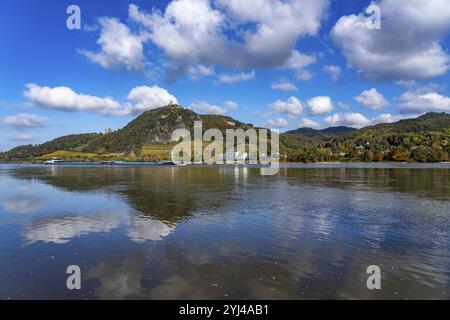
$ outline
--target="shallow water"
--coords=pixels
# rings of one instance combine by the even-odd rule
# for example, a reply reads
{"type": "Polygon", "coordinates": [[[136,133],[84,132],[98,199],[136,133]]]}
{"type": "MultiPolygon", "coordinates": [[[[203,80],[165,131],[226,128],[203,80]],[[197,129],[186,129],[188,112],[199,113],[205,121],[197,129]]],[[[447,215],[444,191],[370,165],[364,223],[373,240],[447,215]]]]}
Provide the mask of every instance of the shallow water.
{"type": "Polygon", "coordinates": [[[410,298],[445,299],[450,298],[450,164],[416,165],[319,164],[315,165],[289,165],[281,168],[277,176],[261,176],[258,167],[157,167],[117,167],[75,166],[53,167],[18,165],[0,165],[0,299],[37,299],[52,298],[75,299],[301,299],[406,299],[410,298]],[[66,286],[66,267],[77,264],[81,268],[82,290],[68,290],[66,286]],[[382,270],[381,290],[368,290],[366,267],[377,264],[382,270]]]}

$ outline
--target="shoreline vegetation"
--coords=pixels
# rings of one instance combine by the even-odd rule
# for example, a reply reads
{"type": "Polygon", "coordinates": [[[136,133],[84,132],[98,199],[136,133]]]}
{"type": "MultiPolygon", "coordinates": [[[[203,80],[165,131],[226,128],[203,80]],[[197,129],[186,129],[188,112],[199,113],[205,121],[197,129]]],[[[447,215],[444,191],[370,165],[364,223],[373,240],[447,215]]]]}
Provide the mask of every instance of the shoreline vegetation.
{"type": "MultiPolygon", "coordinates": [[[[384,163],[433,163],[448,162],[450,153],[450,113],[428,113],[413,119],[407,119],[392,123],[384,123],[359,129],[344,127],[333,127],[320,130],[301,128],[280,134],[280,163],[347,163],[351,162],[384,163]]],[[[177,105],[170,105],[145,112],[121,129],[114,131],[109,130],[102,133],[93,133],[63,136],[39,145],[30,145],[20,146],[0,154],[0,163],[42,163],[53,158],[59,158],[72,163],[117,161],[130,162],[148,162],[171,161],[171,149],[178,143],[170,141],[172,132],[180,127],[192,132],[194,121],[202,121],[204,131],[214,127],[223,132],[227,129],[261,129],[226,116],[218,115],[201,115],[177,105]]],[[[211,143],[203,141],[203,149],[211,143]]]]}
{"type": "MultiPolygon", "coordinates": [[[[216,163],[212,164],[203,163],[199,164],[176,164],[169,160],[140,162],[141,161],[76,161],[64,160],[63,164],[53,164],[47,166],[62,166],[66,167],[75,166],[93,166],[110,167],[115,166],[119,167],[144,166],[172,166],[177,167],[181,166],[196,167],[210,166],[241,167],[263,167],[267,165],[259,164],[251,164],[247,163],[239,164],[229,164],[225,163],[219,164],[216,163]]],[[[303,162],[279,162],[280,168],[292,166],[307,166],[311,165],[312,168],[316,166],[338,166],[353,165],[357,166],[359,165],[363,166],[367,165],[368,168],[379,165],[382,166],[400,166],[404,165],[409,166],[422,166],[426,167],[430,165],[450,165],[450,161],[434,162],[398,162],[386,161],[380,162],[346,161],[338,162],[334,161],[328,162],[311,162],[307,163],[303,162]]],[[[44,162],[31,161],[13,162],[4,162],[0,161],[0,165],[40,165],[45,166],[44,162]]]]}

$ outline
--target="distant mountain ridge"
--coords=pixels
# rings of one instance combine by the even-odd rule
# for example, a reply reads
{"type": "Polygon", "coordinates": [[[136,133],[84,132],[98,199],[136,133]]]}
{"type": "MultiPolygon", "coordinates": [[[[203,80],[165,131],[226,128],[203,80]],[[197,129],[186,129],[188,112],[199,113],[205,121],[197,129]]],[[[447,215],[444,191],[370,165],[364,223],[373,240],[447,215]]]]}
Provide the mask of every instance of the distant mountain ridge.
{"type": "Polygon", "coordinates": [[[442,131],[450,128],[450,114],[444,112],[440,113],[434,112],[430,112],[420,116],[416,118],[412,118],[400,120],[396,122],[388,123],[382,123],[371,126],[365,127],[358,131],[383,130],[392,130],[398,132],[408,132],[431,131],[442,131]]]}
{"type": "Polygon", "coordinates": [[[333,138],[320,140],[316,138],[302,139],[297,135],[288,134],[283,137],[283,145],[287,148],[283,151],[288,155],[288,161],[310,162],[321,161],[406,161],[431,162],[448,161],[450,152],[450,114],[430,112],[416,118],[406,119],[391,123],[383,123],[339,134],[333,138]]]}
{"type": "Polygon", "coordinates": [[[352,127],[340,126],[335,127],[331,127],[323,129],[316,129],[305,127],[285,132],[284,134],[292,136],[293,138],[302,139],[316,139],[324,141],[358,130],[352,127]]]}

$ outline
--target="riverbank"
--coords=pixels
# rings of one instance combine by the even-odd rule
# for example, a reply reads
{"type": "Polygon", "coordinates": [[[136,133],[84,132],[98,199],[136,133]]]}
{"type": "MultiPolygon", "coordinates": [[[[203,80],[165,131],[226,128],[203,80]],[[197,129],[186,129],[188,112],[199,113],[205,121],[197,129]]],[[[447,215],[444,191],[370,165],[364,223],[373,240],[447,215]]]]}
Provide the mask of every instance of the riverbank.
{"type": "MultiPolygon", "coordinates": [[[[237,168],[260,168],[265,167],[268,165],[256,164],[200,164],[181,164],[158,162],[122,162],[113,164],[109,163],[93,162],[66,162],[61,164],[49,165],[45,165],[44,163],[28,162],[12,163],[14,162],[4,163],[0,162],[0,166],[18,166],[55,167],[214,167],[237,168]]],[[[431,163],[413,162],[324,162],[306,163],[284,162],[279,164],[279,168],[364,168],[368,168],[372,169],[383,168],[400,168],[421,169],[450,168],[450,162],[435,162],[431,163]]]]}

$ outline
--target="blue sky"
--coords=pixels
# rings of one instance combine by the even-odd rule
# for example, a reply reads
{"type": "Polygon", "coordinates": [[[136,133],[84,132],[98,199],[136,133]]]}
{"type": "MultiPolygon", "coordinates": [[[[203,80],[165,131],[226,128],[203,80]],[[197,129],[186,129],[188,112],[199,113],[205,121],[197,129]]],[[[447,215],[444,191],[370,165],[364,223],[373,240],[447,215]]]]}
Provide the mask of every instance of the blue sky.
{"type": "Polygon", "coordinates": [[[380,29],[375,28],[375,14],[370,17],[365,11],[370,1],[240,0],[123,1],[3,0],[0,4],[0,151],[22,144],[37,144],[65,134],[103,131],[107,128],[118,129],[142,112],[173,101],[201,113],[219,113],[229,115],[242,121],[286,130],[305,126],[317,128],[339,125],[358,127],[415,116],[430,111],[449,112],[450,6],[448,0],[384,0],[372,2],[380,11],[380,29]],[[74,4],[81,8],[81,30],[69,30],[66,25],[68,6],[74,4]]]}

